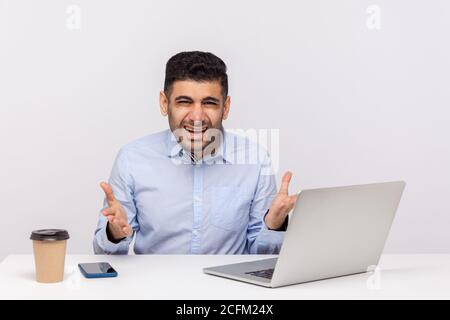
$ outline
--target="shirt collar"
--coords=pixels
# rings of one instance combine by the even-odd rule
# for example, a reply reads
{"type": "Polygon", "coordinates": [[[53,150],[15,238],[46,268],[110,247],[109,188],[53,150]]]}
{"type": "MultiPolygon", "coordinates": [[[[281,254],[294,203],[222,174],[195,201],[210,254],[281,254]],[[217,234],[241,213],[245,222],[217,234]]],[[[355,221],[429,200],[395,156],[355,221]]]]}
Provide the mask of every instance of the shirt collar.
{"type": "MultiPolygon", "coordinates": [[[[233,141],[231,141],[232,138],[223,127],[221,128],[223,140],[219,147],[217,151],[214,155],[208,155],[201,161],[203,162],[212,164],[220,162],[234,164],[234,154],[232,149],[232,145],[233,141]]],[[[191,163],[190,156],[185,151],[182,146],[178,142],[175,136],[169,128],[167,131],[167,154],[169,158],[184,158],[190,160],[187,162],[191,163]]]]}

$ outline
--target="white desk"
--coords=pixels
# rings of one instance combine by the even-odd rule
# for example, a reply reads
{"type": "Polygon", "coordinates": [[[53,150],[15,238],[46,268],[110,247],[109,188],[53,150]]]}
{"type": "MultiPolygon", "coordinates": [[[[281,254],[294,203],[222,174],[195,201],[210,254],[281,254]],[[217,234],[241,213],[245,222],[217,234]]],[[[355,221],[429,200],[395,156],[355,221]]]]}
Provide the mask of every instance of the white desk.
{"type": "Polygon", "coordinates": [[[394,298],[415,299],[450,299],[450,255],[383,255],[380,264],[380,282],[372,281],[375,274],[368,273],[296,285],[274,289],[266,288],[203,274],[202,267],[266,258],[273,256],[225,256],[221,255],[187,256],[164,255],[122,256],[69,255],[66,259],[66,274],[64,282],[56,284],[40,284],[34,281],[34,263],[32,255],[10,255],[0,265],[0,299],[331,299],[335,298],[342,299],[352,298],[361,299],[390,299],[394,298]],[[119,272],[119,277],[108,279],[84,279],[77,268],[77,263],[107,261],[119,272]]]}

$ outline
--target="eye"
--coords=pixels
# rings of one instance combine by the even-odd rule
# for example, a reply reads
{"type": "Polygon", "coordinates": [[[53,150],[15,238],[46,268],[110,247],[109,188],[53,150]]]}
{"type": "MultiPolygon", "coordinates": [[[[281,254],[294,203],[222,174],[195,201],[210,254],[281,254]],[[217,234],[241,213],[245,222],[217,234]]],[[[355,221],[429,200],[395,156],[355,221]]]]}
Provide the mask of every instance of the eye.
{"type": "Polygon", "coordinates": [[[180,100],[182,101],[178,101],[178,104],[186,105],[190,103],[189,101],[185,100],[180,100]]]}
{"type": "Polygon", "coordinates": [[[212,101],[207,101],[205,102],[204,103],[204,104],[209,105],[217,105],[217,103],[212,101]]]}

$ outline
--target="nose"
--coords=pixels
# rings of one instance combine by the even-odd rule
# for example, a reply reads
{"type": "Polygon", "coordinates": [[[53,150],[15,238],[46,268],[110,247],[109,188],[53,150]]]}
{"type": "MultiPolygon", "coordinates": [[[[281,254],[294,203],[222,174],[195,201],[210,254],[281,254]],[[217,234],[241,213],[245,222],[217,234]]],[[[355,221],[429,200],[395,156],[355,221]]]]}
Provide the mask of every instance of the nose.
{"type": "Polygon", "coordinates": [[[193,107],[193,108],[189,114],[189,119],[190,121],[195,123],[199,122],[201,123],[204,119],[204,114],[202,106],[200,103],[195,103],[193,107]]]}

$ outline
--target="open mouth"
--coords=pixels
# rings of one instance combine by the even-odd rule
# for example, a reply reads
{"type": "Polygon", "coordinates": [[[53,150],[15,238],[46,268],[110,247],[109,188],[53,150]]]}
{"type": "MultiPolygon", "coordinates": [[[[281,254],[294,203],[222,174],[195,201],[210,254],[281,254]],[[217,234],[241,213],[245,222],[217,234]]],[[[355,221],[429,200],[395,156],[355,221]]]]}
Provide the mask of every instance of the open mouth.
{"type": "Polygon", "coordinates": [[[195,127],[185,126],[183,127],[188,134],[189,138],[192,140],[202,140],[203,136],[203,134],[207,131],[208,127],[195,127]]]}
{"type": "Polygon", "coordinates": [[[184,126],[184,129],[190,133],[202,133],[207,132],[205,131],[209,128],[207,127],[201,127],[203,128],[194,127],[196,128],[192,127],[184,126]]]}

